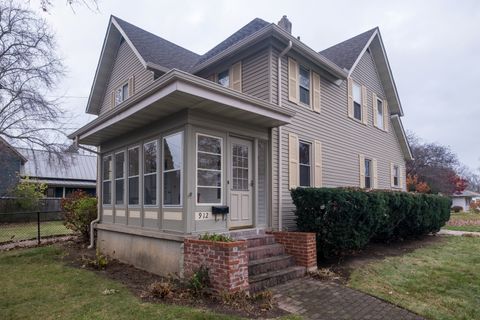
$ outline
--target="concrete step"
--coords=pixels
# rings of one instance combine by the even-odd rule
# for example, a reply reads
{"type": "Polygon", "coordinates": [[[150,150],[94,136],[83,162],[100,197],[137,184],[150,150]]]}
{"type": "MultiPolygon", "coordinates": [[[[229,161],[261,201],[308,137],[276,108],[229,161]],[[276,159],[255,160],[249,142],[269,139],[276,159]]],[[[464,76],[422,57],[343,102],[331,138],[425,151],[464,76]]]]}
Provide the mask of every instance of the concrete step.
{"type": "Polygon", "coordinates": [[[260,259],[268,258],[269,257],[282,255],[285,253],[285,249],[283,245],[279,244],[269,244],[271,245],[267,245],[252,247],[247,248],[248,258],[249,256],[249,261],[260,259]]]}
{"type": "Polygon", "coordinates": [[[249,236],[246,236],[237,238],[240,239],[247,240],[247,246],[250,247],[255,247],[267,245],[275,244],[275,237],[272,235],[253,235],[249,236]]]}
{"type": "Polygon", "coordinates": [[[294,265],[294,258],[289,255],[281,255],[277,256],[274,256],[266,258],[254,260],[249,261],[248,269],[249,271],[249,277],[269,272],[274,271],[285,269],[294,265]]]}
{"type": "Polygon", "coordinates": [[[252,276],[249,276],[250,292],[257,292],[269,287],[277,285],[293,279],[299,278],[304,276],[306,272],[306,268],[298,266],[293,266],[285,269],[264,273],[252,276]]]}

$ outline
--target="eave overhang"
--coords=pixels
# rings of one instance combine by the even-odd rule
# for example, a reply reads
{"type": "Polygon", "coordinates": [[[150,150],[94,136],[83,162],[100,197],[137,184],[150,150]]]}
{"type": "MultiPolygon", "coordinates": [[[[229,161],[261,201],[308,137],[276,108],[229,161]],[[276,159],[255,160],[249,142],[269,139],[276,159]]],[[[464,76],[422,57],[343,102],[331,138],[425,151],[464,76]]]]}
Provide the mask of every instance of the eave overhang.
{"type": "Polygon", "coordinates": [[[269,128],[288,124],[295,113],[292,109],[275,105],[255,97],[226,88],[210,81],[179,70],[173,69],[157,79],[153,83],[119,105],[103,114],[96,119],[69,135],[69,139],[75,139],[77,143],[98,146],[104,142],[163,118],[186,109],[194,109],[214,115],[218,115],[255,126],[269,128]]]}

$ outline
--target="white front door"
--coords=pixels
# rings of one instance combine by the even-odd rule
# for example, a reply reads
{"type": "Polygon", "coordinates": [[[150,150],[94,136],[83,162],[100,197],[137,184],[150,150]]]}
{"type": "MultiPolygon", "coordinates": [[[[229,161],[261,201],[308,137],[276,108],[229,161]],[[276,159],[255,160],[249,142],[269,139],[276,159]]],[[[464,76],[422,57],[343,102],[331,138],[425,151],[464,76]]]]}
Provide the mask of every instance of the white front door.
{"type": "Polygon", "coordinates": [[[236,228],[253,226],[253,213],[252,206],[253,202],[252,153],[253,145],[251,141],[237,138],[230,138],[230,167],[229,171],[230,205],[230,228],[236,228]]]}

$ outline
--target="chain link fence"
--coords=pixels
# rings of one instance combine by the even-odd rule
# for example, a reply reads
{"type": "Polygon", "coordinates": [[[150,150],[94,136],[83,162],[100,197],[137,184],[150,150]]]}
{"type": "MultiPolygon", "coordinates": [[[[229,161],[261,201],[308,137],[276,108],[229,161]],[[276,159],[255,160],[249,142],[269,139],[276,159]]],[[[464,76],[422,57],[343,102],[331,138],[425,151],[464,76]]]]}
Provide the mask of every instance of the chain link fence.
{"type": "Polygon", "coordinates": [[[0,245],[14,242],[18,242],[30,240],[36,240],[40,245],[42,238],[62,236],[72,234],[71,230],[66,228],[64,224],[63,214],[61,211],[60,199],[43,199],[36,210],[26,211],[21,211],[13,197],[6,199],[0,199],[0,245]]]}

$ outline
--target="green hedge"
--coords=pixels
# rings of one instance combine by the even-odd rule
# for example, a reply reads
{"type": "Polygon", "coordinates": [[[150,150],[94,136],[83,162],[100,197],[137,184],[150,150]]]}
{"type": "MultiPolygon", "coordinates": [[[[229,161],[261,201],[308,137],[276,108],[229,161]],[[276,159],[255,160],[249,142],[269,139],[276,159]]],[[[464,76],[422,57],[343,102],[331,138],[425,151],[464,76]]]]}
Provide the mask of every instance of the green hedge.
{"type": "Polygon", "coordinates": [[[295,211],[297,226],[300,231],[317,233],[317,248],[319,257],[325,257],[347,253],[364,248],[371,240],[388,241],[393,239],[417,236],[439,231],[442,226],[449,220],[451,202],[449,198],[435,195],[417,194],[403,192],[383,191],[374,191],[366,192],[365,190],[349,188],[298,188],[291,191],[293,201],[296,207],[295,211]]]}

